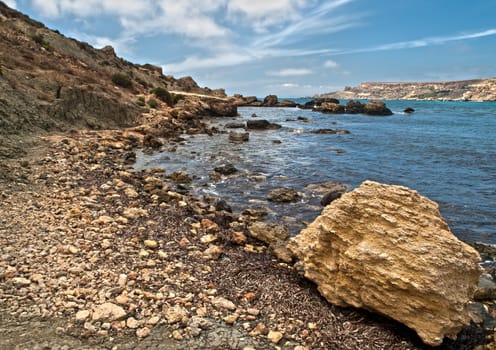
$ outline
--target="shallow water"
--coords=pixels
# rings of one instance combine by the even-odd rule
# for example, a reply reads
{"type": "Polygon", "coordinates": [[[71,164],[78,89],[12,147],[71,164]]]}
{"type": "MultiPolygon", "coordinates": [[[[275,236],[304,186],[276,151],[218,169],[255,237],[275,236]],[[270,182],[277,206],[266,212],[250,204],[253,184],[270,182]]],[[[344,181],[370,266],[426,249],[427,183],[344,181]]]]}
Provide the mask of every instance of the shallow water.
{"type": "MultiPolygon", "coordinates": [[[[304,222],[313,220],[322,209],[319,204],[321,194],[305,190],[305,185],[328,181],[340,181],[354,189],[365,179],[408,186],[437,202],[453,233],[463,240],[496,243],[496,103],[439,102],[385,101],[396,114],[388,117],[377,117],[361,115],[329,115],[293,108],[239,108],[239,113],[245,117],[236,121],[249,120],[252,114],[282,125],[282,129],[266,131],[250,131],[250,142],[238,144],[229,142],[227,133],[211,137],[201,135],[185,136],[186,142],[178,144],[175,152],[166,151],[150,155],[140,154],[136,167],[141,168],[161,166],[169,173],[182,169],[195,177],[191,190],[198,195],[211,195],[225,199],[237,212],[249,207],[265,206],[272,210],[269,219],[288,223],[294,234],[304,226],[304,222]],[[265,199],[271,188],[290,187],[302,192],[303,198],[298,202],[287,204],[268,203],[265,199]],[[215,167],[230,162],[240,171],[236,174],[217,181],[208,180],[215,167]],[[351,134],[312,134],[308,131],[325,128],[349,130],[351,134]],[[400,112],[409,106],[416,110],[415,114],[407,115],[400,112]],[[296,121],[297,117],[308,117],[308,122],[296,121]]],[[[233,118],[213,120],[220,128],[233,118]]]]}

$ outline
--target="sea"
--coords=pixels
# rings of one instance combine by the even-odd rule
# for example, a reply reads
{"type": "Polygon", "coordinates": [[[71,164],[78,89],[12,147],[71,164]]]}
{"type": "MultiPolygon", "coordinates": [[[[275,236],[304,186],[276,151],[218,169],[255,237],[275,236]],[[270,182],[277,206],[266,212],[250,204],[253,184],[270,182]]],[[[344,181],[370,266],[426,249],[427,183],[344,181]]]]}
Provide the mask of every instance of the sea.
{"type": "MultiPolygon", "coordinates": [[[[184,171],[191,175],[194,181],[187,188],[194,196],[224,199],[237,213],[249,208],[268,212],[266,220],[286,224],[294,235],[320,214],[320,193],[314,192],[306,186],[330,181],[345,183],[351,191],[366,180],[406,186],[437,202],[441,213],[448,223],[452,232],[463,241],[496,244],[496,102],[384,101],[395,115],[383,117],[362,115],[331,115],[294,108],[242,107],[238,109],[241,118],[213,118],[210,123],[226,133],[211,135],[183,135],[183,141],[168,146],[158,153],[139,153],[136,169],[163,167],[167,172],[184,171]],[[282,125],[280,129],[264,131],[250,131],[250,141],[242,143],[231,143],[224,125],[229,122],[241,122],[255,117],[265,120],[282,125]],[[302,199],[291,203],[273,203],[266,200],[267,192],[280,187],[292,188],[301,193],[302,199]],[[213,168],[230,163],[238,170],[235,174],[212,180],[213,168]],[[317,134],[310,132],[320,129],[335,129],[348,130],[349,134],[317,134]],[[416,111],[408,115],[403,111],[409,106],[416,111]]],[[[292,99],[300,104],[308,99],[292,99]]]]}

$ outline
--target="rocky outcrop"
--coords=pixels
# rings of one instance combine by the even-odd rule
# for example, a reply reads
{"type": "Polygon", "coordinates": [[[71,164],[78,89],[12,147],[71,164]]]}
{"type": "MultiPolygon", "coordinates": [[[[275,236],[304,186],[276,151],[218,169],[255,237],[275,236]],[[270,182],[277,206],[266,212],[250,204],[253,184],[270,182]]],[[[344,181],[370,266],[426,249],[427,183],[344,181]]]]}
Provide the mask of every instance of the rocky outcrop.
{"type": "Polygon", "coordinates": [[[313,110],[313,111],[317,111],[322,113],[331,114],[344,114],[345,112],[345,108],[344,106],[339,104],[333,103],[323,102],[320,106],[316,106],[313,110]]]}
{"type": "Polygon", "coordinates": [[[254,120],[248,120],[246,123],[246,129],[249,130],[268,130],[277,129],[281,128],[281,125],[269,122],[269,121],[262,119],[258,119],[254,120]]]}
{"type": "Polygon", "coordinates": [[[336,305],[362,308],[388,316],[414,329],[426,344],[439,346],[445,336],[455,338],[459,331],[470,322],[467,305],[475,290],[480,276],[479,255],[475,250],[453,236],[440,214],[436,203],[405,187],[387,185],[366,181],[359,188],[345,194],[325,208],[320,216],[289,243],[288,247],[297,257],[306,277],[315,282],[321,294],[330,302],[336,305]]]}
{"type": "Polygon", "coordinates": [[[269,95],[265,97],[263,102],[263,106],[268,107],[272,107],[277,105],[278,101],[278,97],[275,95],[269,95]]]}
{"type": "Polygon", "coordinates": [[[384,116],[393,115],[392,111],[388,108],[386,106],[384,102],[374,101],[365,104],[363,109],[365,114],[369,115],[378,116],[384,116]]]}
{"type": "Polygon", "coordinates": [[[248,229],[251,236],[260,240],[268,244],[270,250],[281,260],[287,262],[291,262],[293,257],[292,253],[288,249],[286,246],[289,238],[289,234],[285,226],[275,224],[271,224],[263,222],[256,222],[251,224],[248,229]]]}
{"type": "Polygon", "coordinates": [[[356,87],[347,87],[342,91],[324,94],[319,97],[324,98],[356,99],[423,100],[455,100],[478,101],[496,101],[496,78],[491,78],[487,79],[479,79],[459,81],[439,82],[406,82],[402,83],[388,82],[365,82],[356,87]]]}

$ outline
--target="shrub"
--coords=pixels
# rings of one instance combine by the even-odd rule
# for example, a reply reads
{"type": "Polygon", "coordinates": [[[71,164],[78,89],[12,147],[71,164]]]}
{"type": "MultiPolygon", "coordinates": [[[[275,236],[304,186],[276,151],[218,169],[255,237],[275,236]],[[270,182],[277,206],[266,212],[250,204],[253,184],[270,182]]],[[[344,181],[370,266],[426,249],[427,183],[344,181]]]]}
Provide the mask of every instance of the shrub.
{"type": "Polygon", "coordinates": [[[149,99],[148,102],[148,104],[150,108],[154,108],[154,109],[158,107],[158,102],[154,99],[149,99]]]}
{"type": "Polygon", "coordinates": [[[178,94],[174,94],[173,97],[173,103],[174,105],[178,103],[179,101],[184,99],[185,98],[184,95],[178,94]]]}
{"type": "Polygon", "coordinates": [[[145,104],[145,98],[143,96],[139,96],[137,102],[138,105],[141,106],[145,106],[146,102],[145,104]]]}
{"type": "Polygon", "coordinates": [[[33,41],[35,42],[44,48],[49,51],[52,51],[53,49],[49,43],[44,39],[43,35],[39,34],[36,34],[32,36],[33,41]]]}
{"type": "Polygon", "coordinates": [[[173,105],[173,100],[171,95],[166,89],[161,87],[158,87],[151,90],[151,92],[158,98],[164,102],[168,105],[173,105]]]}
{"type": "Polygon", "coordinates": [[[125,74],[121,73],[117,73],[113,75],[112,76],[112,82],[116,85],[124,88],[128,88],[132,87],[132,82],[130,78],[125,74]]]}

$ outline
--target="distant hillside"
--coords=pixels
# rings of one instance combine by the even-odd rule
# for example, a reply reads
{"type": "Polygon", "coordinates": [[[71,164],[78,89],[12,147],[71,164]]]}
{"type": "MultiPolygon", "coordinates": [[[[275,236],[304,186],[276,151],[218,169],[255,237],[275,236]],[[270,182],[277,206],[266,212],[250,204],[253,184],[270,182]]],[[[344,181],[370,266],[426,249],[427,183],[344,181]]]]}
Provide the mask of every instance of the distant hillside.
{"type": "Polygon", "coordinates": [[[143,113],[149,111],[151,99],[159,100],[159,107],[165,103],[151,93],[155,89],[194,93],[212,96],[225,97],[224,89],[212,90],[206,88],[200,88],[190,76],[179,79],[163,75],[161,68],[150,64],[141,65],[132,63],[116,56],[113,48],[109,46],[101,49],[95,49],[87,43],[68,38],[21,13],[8,7],[0,0],[0,156],[16,145],[20,139],[27,135],[78,128],[98,129],[131,126],[138,124],[143,113]]]}
{"type": "Polygon", "coordinates": [[[379,99],[394,100],[398,99],[411,100],[453,100],[476,101],[496,101],[496,78],[491,78],[487,79],[479,79],[459,81],[443,82],[407,82],[403,83],[385,82],[365,82],[356,87],[346,87],[344,91],[334,92],[320,95],[317,97],[323,97],[343,99],[379,99]]]}

